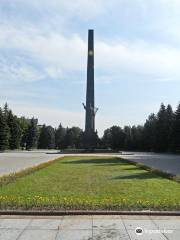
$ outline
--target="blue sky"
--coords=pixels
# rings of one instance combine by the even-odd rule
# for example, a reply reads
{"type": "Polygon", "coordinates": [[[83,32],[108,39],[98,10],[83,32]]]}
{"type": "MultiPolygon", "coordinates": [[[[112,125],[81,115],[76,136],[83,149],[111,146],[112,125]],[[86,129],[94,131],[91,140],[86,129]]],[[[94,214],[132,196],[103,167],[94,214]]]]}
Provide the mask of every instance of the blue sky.
{"type": "Polygon", "coordinates": [[[0,100],[1,105],[7,101],[16,114],[30,117],[34,116],[39,118],[39,122],[57,126],[60,122],[65,126],[71,126],[75,125],[84,128],[84,111],[81,103],[85,101],[87,49],[87,31],[92,27],[95,31],[95,66],[96,104],[99,108],[96,120],[96,126],[101,136],[104,129],[115,124],[123,126],[125,125],[142,124],[150,113],[157,111],[161,102],[171,103],[174,109],[180,100],[180,7],[180,1],[176,0],[90,0],[25,0],[0,0],[0,100]]]}

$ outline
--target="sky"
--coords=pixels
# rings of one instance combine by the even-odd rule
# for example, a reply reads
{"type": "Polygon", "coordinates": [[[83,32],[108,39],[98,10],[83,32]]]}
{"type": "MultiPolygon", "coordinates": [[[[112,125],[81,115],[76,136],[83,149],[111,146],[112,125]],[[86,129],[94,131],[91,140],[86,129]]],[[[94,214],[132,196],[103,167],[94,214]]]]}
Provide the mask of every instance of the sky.
{"type": "Polygon", "coordinates": [[[39,123],[57,127],[61,122],[63,126],[77,126],[84,128],[85,113],[81,102],[85,102],[86,84],[87,54],[87,39],[88,29],[94,29],[95,47],[95,99],[96,105],[99,109],[96,119],[96,125],[99,135],[102,135],[104,130],[113,125],[132,125],[143,124],[150,113],[158,111],[161,101],[165,104],[170,103],[175,110],[180,98],[180,0],[75,0],[0,0],[0,106],[7,102],[9,106],[17,116],[35,117],[39,119],[39,123]]]}

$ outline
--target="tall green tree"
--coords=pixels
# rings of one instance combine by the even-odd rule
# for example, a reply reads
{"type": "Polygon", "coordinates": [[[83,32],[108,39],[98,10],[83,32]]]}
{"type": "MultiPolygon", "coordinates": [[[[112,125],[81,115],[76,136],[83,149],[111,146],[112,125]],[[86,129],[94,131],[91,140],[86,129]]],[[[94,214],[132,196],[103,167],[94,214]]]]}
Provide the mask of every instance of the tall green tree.
{"type": "Polygon", "coordinates": [[[29,124],[28,118],[27,120],[25,117],[20,117],[19,119],[18,117],[18,121],[21,129],[22,135],[21,133],[21,138],[20,145],[23,150],[26,146],[27,138],[27,136],[29,124]]]}
{"type": "Polygon", "coordinates": [[[109,128],[105,130],[104,133],[103,137],[102,138],[103,145],[108,148],[111,148],[112,146],[112,136],[111,129],[109,128]]]}
{"type": "Polygon", "coordinates": [[[175,118],[174,113],[170,104],[168,104],[166,110],[166,125],[167,131],[166,129],[167,133],[167,151],[172,151],[173,149],[173,132],[174,116],[175,118]]]}
{"type": "Polygon", "coordinates": [[[109,129],[106,129],[104,133],[103,140],[106,146],[108,146],[113,149],[116,150],[118,150],[123,149],[125,140],[125,134],[123,130],[122,131],[121,127],[117,126],[113,126],[109,129]]]}
{"type": "Polygon", "coordinates": [[[131,126],[125,126],[123,130],[124,134],[125,134],[124,147],[125,150],[132,150],[132,137],[131,126]]]}
{"type": "Polygon", "coordinates": [[[157,119],[156,115],[152,113],[153,114],[150,114],[144,125],[144,132],[143,136],[145,148],[145,150],[150,151],[154,151],[156,146],[157,141],[156,138],[157,123],[157,119]]]}
{"type": "Polygon", "coordinates": [[[9,113],[9,107],[7,103],[5,103],[3,110],[3,114],[6,121],[7,121],[7,120],[9,113]]]}
{"type": "Polygon", "coordinates": [[[144,135],[144,130],[143,126],[137,125],[139,126],[132,126],[131,131],[131,149],[134,150],[143,150],[145,146],[144,145],[143,137],[144,135]]]}
{"type": "Polygon", "coordinates": [[[38,148],[43,149],[54,149],[55,147],[55,131],[53,127],[49,126],[46,126],[44,124],[40,130],[40,134],[38,144],[38,148]]]}
{"type": "Polygon", "coordinates": [[[37,148],[38,137],[38,133],[37,120],[33,118],[30,121],[30,123],[27,130],[27,134],[26,149],[30,150],[29,149],[37,148]]]}
{"type": "Polygon", "coordinates": [[[167,117],[166,108],[164,104],[162,103],[159,110],[157,114],[157,120],[156,137],[156,143],[155,150],[158,151],[163,152],[167,150],[168,143],[168,139],[167,124],[167,117]]]}
{"type": "Polygon", "coordinates": [[[175,112],[174,117],[173,126],[172,141],[172,147],[173,151],[178,152],[180,152],[180,103],[179,103],[175,112]]]}
{"type": "Polygon", "coordinates": [[[8,149],[9,145],[9,131],[8,126],[6,122],[6,119],[1,108],[0,109],[0,151],[4,151],[4,150],[8,149]]]}
{"type": "Polygon", "coordinates": [[[79,148],[81,145],[81,137],[83,132],[82,129],[81,129],[78,127],[73,127],[71,128],[67,128],[66,130],[65,143],[65,147],[79,148]]]}
{"type": "Polygon", "coordinates": [[[66,130],[60,123],[59,125],[55,132],[55,145],[57,149],[64,149],[66,144],[65,143],[66,130]]]}
{"type": "Polygon", "coordinates": [[[9,130],[9,148],[13,150],[14,149],[18,149],[20,146],[21,137],[22,131],[17,117],[14,115],[13,114],[11,110],[9,110],[7,117],[7,123],[9,130]]]}

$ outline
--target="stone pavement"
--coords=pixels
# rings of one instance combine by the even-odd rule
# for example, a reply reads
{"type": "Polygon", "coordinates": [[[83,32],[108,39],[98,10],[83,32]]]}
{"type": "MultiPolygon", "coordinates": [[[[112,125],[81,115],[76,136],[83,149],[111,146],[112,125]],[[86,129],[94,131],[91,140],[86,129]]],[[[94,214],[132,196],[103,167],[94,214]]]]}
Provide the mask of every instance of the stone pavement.
{"type": "Polygon", "coordinates": [[[61,154],[52,154],[56,151],[44,150],[37,151],[39,150],[35,151],[18,151],[0,152],[0,175],[8,174],[13,172],[17,172],[23,169],[34,166],[34,165],[38,165],[44,162],[46,162],[62,156],[61,154]]]}
{"type": "Polygon", "coordinates": [[[147,216],[105,216],[99,215],[101,216],[71,216],[49,217],[11,216],[0,216],[0,240],[71,240],[120,240],[157,240],[180,240],[180,217],[175,217],[167,216],[169,217],[147,216]],[[142,233],[139,229],[139,236],[135,230],[137,228],[142,228],[142,233]]]}
{"type": "Polygon", "coordinates": [[[162,171],[174,174],[175,175],[180,175],[180,155],[178,154],[160,154],[156,153],[138,152],[129,152],[129,155],[127,151],[123,153],[127,155],[122,155],[123,158],[134,161],[134,162],[138,162],[150,167],[161,170],[162,171]]]}

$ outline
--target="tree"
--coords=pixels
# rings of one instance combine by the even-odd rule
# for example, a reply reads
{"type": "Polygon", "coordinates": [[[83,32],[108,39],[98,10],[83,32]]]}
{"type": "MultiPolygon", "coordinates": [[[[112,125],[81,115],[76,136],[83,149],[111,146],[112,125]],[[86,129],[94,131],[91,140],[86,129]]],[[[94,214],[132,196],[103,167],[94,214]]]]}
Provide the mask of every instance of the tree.
{"type": "Polygon", "coordinates": [[[71,128],[67,128],[66,130],[65,143],[65,147],[69,147],[78,148],[81,146],[81,137],[83,132],[82,129],[81,129],[78,127],[73,127],[71,128]]]}
{"type": "Polygon", "coordinates": [[[124,147],[125,135],[125,134],[121,128],[122,127],[117,126],[113,126],[109,129],[106,129],[104,132],[103,141],[107,147],[109,147],[115,150],[119,150],[123,148],[124,147]]]}
{"type": "Polygon", "coordinates": [[[144,130],[143,126],[137,125],[139,126],[132,126],[131,131],[131,149],[134,150],[143,150],[144,148],[144,143],[143,138],[144,130]]]}
{"type": "Polygon", "coordinates": [[[174,119],[172,129],[173,129],[172,132],[172,147],[173,151],[178,152],[180,151],[180,102],[176,110],[174,115],[174,119]]]}
{"type": "Polygon", "coordinates": [[[30,123],[27,130],[27,136],[26,149],[29,149],[27,150],[34,148],[36,148],[37,147],[38,135],[37,120],[33,118],[30,121],[30,123]]]}
{"type": "Polygon", "coordinates": [[[153,114],[150,114],[144,125],[144,132],[143,136],[145,148],[145,150],[149,151],[153,151],[155,150],[156,142],[156,134],[157,124],[157,120],[156,115],[152,113],[153,114]]]}
{"type": "Polygon", "coordinates": [[[6,121],[5,117],[1,108],[0,109],[0,151],[4,151],[4,150],[8,149],[9,131],[6,121]]]}
{"type": "Polygon", "coordinates": [[[21,132],[21,138],[20,145],[23,150],[25,146],[26,147],[27,140],[27,136],[29,123],[28,119],[27,119],[24,117],[20,117],[19,119],[18,117],[18,121],[21,129],[22,134],[21,132]]]}
{"type": "Polygon", "coordinates": [[[105,130],[104,133],[102,140],[103,143],[105,147],[110,148],[111,148],[112,144],[112,134],[110,128],[109,128],[105,130]]]}
{"type": "Polygon", "coordinates": [[[55,132],[53,127],[49,126],[46,127],[44,124],[40,130],[40,134],[38,144],[38,148],[43,149],[54,149],[55,147],[55,132]]]}
{"type": "Polygon", "coordinates": [[[55,131],[53,127],[51,126],[47,126],[46,129],[47,134],[48,138],[47,147],[49,149],[54,149],[55,147],[55,131]]]}
{"type": "Polygon", "coordinates": [[[167,150],[170,151],[173,149],[173,130],[174,118],[174,114],[172,108],[170,104],[168,104],[166,110],[167,120],[166,120],[167,136],[167,150]]]}
{"type": "Polygon", "coordinates": [[[61,123],[57,129],[56,128],[55,135],[55,145],[57,149],[64,149],[65,147],[65,143],[66,129],[62,127],[61,123]]]}
{"type": "Polygon", "coordinates": [[[9,113],[9,108],[7,103],[5,103],[3,110],[3,114],[6,121],[7,121],[7,120],[9,113]]]}
{"type": "Polygon", "coordinates": [[[14,149],[18,149],[20,147],[21,135],[22,133],[20,125],[16,116],[14,115],[13,114],[11,110],[9,110],[7,117],[7,123],[9,130],[9,148],[13,150],[14,149]]]}
{"type": "Polygon", "coordinates": [[[158,151],[159,151],[163,152],[168,150],[169,142],[169,136],[170,132],[169,132],[171,127],[172,115],[172,109],[170,105],[166,108],[164,104],[162,103],[159,110],[157,114],[157,120],[156,137],[156,145],[155,149],[158,151]]]}
{"type": "Polygon", "coordinates": [[[124,149],[127,150],[131,150],[132,148],[132,144],[131,131],[131,127],[129,126],[124,126],[124,127],[123,131],[125,135],[124,144],[124,149]]]}
{"type": "Polygon", "coordinates": [[[40,135],[38,141],[38,148],[41,149],[47,149],[48,144],[47,141],[48,143],[48,138],[46,129],[46,125],[44,124],[40,130],[40,135]]]}

